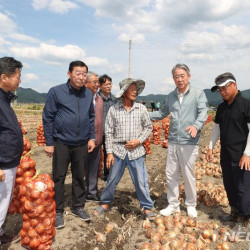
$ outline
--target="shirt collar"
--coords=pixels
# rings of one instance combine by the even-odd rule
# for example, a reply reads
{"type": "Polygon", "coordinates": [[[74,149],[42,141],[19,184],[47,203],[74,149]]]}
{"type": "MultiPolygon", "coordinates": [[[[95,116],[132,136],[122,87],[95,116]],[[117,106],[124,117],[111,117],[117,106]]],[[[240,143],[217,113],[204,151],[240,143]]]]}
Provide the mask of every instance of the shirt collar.
{"type": "Polygon", "coordinates": [[[190,87],[188,84],[188,87],[184,93],[180,93],[178,90],[178,87],[177,89],[177,93],[178,97],[182,97],[183,96],[187,93],[190,87]]]}
{"type": "Polygon", "coordinates": [[[107,98],[105,95],[104,96],[100,90],[99,89],[98,93],[102,98],[106,100],[111,99],[113,99],[113,95],[110,93],[107,98]]]}

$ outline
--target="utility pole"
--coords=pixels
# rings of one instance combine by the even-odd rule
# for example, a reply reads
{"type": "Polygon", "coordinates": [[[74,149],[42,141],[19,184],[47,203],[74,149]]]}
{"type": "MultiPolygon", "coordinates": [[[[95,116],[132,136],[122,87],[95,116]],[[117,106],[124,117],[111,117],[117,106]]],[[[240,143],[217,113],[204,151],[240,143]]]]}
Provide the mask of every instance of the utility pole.
{"type": "Polygon", "coordinates": [[[129,41],[129,58],[128,73],[128,77],[131,78],[131,43],[132,43],[130,39],[129,41]]]}

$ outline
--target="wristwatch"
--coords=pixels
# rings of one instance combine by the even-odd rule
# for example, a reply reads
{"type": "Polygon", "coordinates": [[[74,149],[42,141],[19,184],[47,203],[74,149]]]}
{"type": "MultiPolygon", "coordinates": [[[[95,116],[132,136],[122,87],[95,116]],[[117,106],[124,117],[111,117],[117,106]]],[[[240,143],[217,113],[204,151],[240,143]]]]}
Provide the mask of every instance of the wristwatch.
{"type": "Polygon", "coordinates": [[[250,157],[250,155],[248,155],[248,154],[244,152],[243,154],[248,157],[250,157]]]}

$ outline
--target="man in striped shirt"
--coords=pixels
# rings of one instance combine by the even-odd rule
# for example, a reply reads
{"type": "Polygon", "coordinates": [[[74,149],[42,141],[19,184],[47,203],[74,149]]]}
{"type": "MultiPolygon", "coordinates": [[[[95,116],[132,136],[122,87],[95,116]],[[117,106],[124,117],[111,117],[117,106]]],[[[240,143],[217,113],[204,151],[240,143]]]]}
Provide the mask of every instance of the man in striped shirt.
{"type": "Polygon", "coordinates": [[[95,209],[94,214],[98,216],[110,210],[110,203],[113,202],[115,189],[124,173],[125,168],[127,165],[133,182],[135,186],[137,196],[147,218],[152,220],[155,219],[155,214],[151,211],[153,207],[153,202],[150,197],[145,160],[145,149],[142,144],[148,137],[152,131],[152,127],[146,107],[142,104],[135,102],[136,96],[142,92],[145,86],[145,81],[128,78],[120,82],[120,91],[115,97],[119,99],[117,103],[110,108],[106,120],[105,129],[107,158],[107,167],[111,169],[107,180],[107,184],[101,195],[101,205],[95,209]]]}

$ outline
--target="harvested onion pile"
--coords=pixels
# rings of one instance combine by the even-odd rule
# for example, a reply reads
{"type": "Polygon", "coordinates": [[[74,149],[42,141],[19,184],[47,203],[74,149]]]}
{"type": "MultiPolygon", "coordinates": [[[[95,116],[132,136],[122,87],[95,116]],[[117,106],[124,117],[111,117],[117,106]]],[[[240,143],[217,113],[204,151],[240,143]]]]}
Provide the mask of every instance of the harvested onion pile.
{"type": "MultiPolygon", "coordinates": [[[[198,204],[203,203],[205,206],[210,207],[215,207],[217,206],[226,207],[230,204],[229,203],[226,192],[223,185],[216,185],[210,182],[204,183],[198,181],[196,182],[197,194],[197,202],[198,204]]],[[[185,188],[183,182],[179,187],[179,199],[182,204],[184,204],[184,193],[185,188]]]]}
{"type": "Polygon", "coordinates": [[[150,239],[150,242],[145,242],[141,244],[140,249],[160,249],[164,250],[166,249],[170,250],[175,249],[212,249],[216,248],[225,249],[230,249],[230,244],[229,244],[227,235],[228,233],[227,229],[219,226],[215,221],[211,221],[210,223],[197,221],[196,219],[185,216],[181,213],[177,213],[174,215],[163,217],[157,217],[153,223],[146,219],[143,223],[143,227],[146,231],[145,233],[147,238],[150,239]]]}
{"type": "Polygon", "coordinates": [[[21,201],[22,196],[20,192],[20,187],[23,182],[25,178],[29,177],[33,177],[35,175],[36,169],[35,170],[36,162],[32,159],[31,159],[29,155],[26,155],[21,158],[20,164],[17,168],[15,183],[13,193],[13,197],[8,211],[10,214],[17,213],[22,213],[23,209],[23,207],[21,201]]]}
{"type": "Polygon", "coordinates": [[[170,125],[170,119],[171,118],[167,117],[163,119],[162,122],[162,127],[165,132],[164,134],[165,140],[168,140],[168,136],[170,125]]]}
{"type": "Polygon", "coordinates": [[[22,156],[26,155],[31,149],[31,144],[29,140],[27,139],[29,138],[23,137],[23,144],[24,142],[23,147],[23,151],[22,156]]]}
{"type": "Polygon", "coordinates": [[[24,147],[22,155],[23,155],[21,159],[20,164],[17,168],[15,183],[13,193],[13,197],[10,205],[8,211],[8,213],[12,214],[17,213],[22,213],[21,195],[19,191],[20,187],[20,186],[26,177],[30,176],[31,177],[35,175],[36,169],[35,170],[36,162],[32,159],[31,159],[29,154],[31,149],[31,144],[28,139],[25,137],[23,138],[24,142],[24,147]]]}
{"type": "Polygon", "coordinates": [[[159,123],[155,123],[157,124],[153,124],[153,144],[157,145],[161,144],[161,127],[159,123]]]}
{"type": "Polygon", "coordinates": [[[27,177],[21,185],[20,188],[20,192],[22,196],[21,200],[23,207],[23,224],[22,229],[20,233],[21,237],[21,242],[22,246],[28,247],[30,249],[51,249],[52,240],[56,233],[55,226],[54,228],[56,213],[56,207],[54,199],[54,184],[49,175],[48,174],[44,174],[33,177],[27,177]]]}
{"type": "Polygon", "coordinates": [[[146,151],[147,156],[148,155],[152,153],[151,150],[151,146],[150,148],[151,144],[151,140],[150,137],[144,141],[143,144],[144,147],[146,151]]]}
{"type": "Polygon", "coordinates": [[[39,145],[43,145],[43,146],[45,145],[45,141],[44,132],[43,126],[41,123],[39,126],[38,124],[37,131],[37,144],[39,145]]]}
{"type": "Polygon", "coordinates": [[[21,129],[23,135],[26,134],[27,134],[27,130],[23,128],[21,120],[18,119],[18,122],[21,129]]]}
{"type": "Polygon", "coordinates": [[[212,162],[207,162],[206,158],[206,154],[208,149],[208,147],[204,147],[201,149],[200,160],[198,161],[196,161],[194,171],[195,171],[195,175],[197,180],[201,180],[202,179],[204,175],[212,176],[216,178],[221,178],[222,176],[222,170],[220,164],[220,141],[218,141],[215,146],[213,150],[213,158],[212,162]]]}
{"type": "Polygon", "coordinates": [[[205,125],[213,121],[213,115],[211,114],[209,114],[207,119],[204,125],[205,125]]]}

